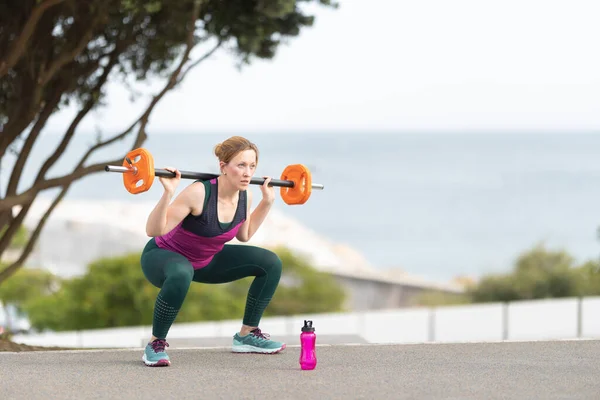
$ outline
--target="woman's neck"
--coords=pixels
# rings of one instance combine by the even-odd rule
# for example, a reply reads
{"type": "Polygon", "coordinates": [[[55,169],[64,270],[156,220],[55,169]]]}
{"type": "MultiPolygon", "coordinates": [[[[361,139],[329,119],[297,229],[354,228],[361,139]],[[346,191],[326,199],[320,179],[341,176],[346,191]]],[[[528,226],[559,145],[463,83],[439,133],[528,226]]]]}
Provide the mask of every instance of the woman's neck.
{"type": "Polygon", "coordinates": [[[239,190],[233,187],[224,177],[220,176],[217,178],[218,182],[218,198],[223,200],[232,202],[236,200],[239,195],[239,190]]]}

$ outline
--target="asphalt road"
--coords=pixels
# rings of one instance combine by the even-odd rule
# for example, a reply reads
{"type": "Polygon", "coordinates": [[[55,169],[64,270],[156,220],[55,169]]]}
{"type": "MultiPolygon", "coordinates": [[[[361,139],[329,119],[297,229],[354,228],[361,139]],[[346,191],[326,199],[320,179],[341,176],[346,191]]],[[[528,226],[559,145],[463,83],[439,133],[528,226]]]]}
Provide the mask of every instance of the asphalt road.
{"type": "Polygon", "coordinates": [[[317,348],[318,365],[314,371],[301,371],[298,364],[299,346],[289,346],[284,352],[274,355],[234,354],[227,348],[174,348],[169,351],[172,367],[152,368],[142,365],[140,349],[87,351],[0,353],[0,398],[9,399],[242,399],[424,399],[600,399],[600,341],[560,341],[511,343],[384,345],[357,344],[353,345],[322,345],[317,348]]]}

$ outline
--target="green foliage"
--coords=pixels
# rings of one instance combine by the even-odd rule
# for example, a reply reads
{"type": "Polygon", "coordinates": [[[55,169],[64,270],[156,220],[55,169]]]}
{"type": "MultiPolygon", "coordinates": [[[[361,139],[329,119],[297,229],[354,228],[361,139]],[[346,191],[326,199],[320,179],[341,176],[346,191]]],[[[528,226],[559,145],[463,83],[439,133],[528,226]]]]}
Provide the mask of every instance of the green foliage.
{"type": "Polygon", "coordinates": [[[4,304],[12,304],[21,312],[25,303],[31,299],[42,296],[48,295],[54,292],[59,286],[60,280],[51,273],[47,271],[43,270],[23,268],[18,271],[15,275],[0,286],[0,301],[4,304]]]}
{"type": "Polygon", "coordinates": [[[548,250],[542,245],[536,245],[531,249],[522,253],[515,261],[512,271],[502,274],[486,274],[478,282],[468,285],[463,295],[459,296],[438,293],[426,292],[415,298],[415,304],[431,306],[457,304],[516,301],[549,298],[557,298],[600,295],[600,264],[596,261],[589,261],[577,266],[572,256],[563,250],[548,250]]]}
{"type": "Polygon", "coordinates": [[[344,290],[331,275],[314,269],[309,264],[307,259],[293,253],[285,248],[278,248],[274,250],[282,260],[283,269],[281,282],[269,308],[265,311],[265,315],[290,315],[306,313],[315,313],[341,311],[346,297],[344,290]]]}
{"type": "Polygon", "coordinates": [[[24,305],[23,310],[29,319],[33,329],[40,330],[71,330],[76,324],[73,323],[70,312],[75,308],[69,292],[59,291],[50,296],[36,296],[29,299],[24,305]]]}
{"type": "MultiPolygon", "coordinates": [[[[28,304],[44,298],[58,289],[61,280],[48,271],[35,269],[22,268],[13,275],[11,279],[4,282],[0,287],[0,301],[4,307],[10,305],[16,308],[17,313],[22,314],[28,310],[28,304]]],[[[10,326],[10,318],[6,307],[4,310],[4,316],[10,326]]],[[[7,328],[5,339],[9,338],[11,333],[7,328]]],[[[0,262],[0,269],[5,266],[0,262]]]]}
{"type": "Polygon", "coordinates": [[[564,251],[550,251],[539,245],[520,255],[517,259],[512,273],[507,275],[490,275],[483,278],[476,287],[470,290],[470,294],[474,302],[524,300],[546,298],[556,298],[576,296],[580,296],[588,294],[582,269],[575,266],[573,258],[564,251]]]}
{"type": "MultiPolygon", "coordinates": [[[[278,46],[285,40],[299,35],[302,28],[312,26],[315,17],[305,13],[301,8],[302,3],[317,3],[330,8],[338,5],[326,0],[128,0],[65,0],[48,8],[42,15],[23,54],[12,68],[12,73],[0,77],[0,123],[15,118],[22,102],[23,93],[35,84],[59,56],[66,56],[68,61],[43,88],[43,97],[48,98],[58,90],[64,90],[67,97],[83,100],[99,94],[94,88],[100,78],[101,67],[97,61],[115,51],[119,56],[117,68],[124,76],[143,80],[153,76],[163,76],[171,70],[174,62],[181,54],[187,38],[193,4],[200,1],[200,13],[195,23],[197,41],[221,41],[241,63],[248,63],[254,58],[268,59],[274,57],[278,46]],[[82,38],[90,38],[81,53],[73,52],[82,38]],[[71,52],[77,57],[68,56],[71,52]]],[[[36,5],[30,1],[12,0],[0,2],[0,54],[10,55],[15,40],[23,32],[24,26],[36,5]]]]}
{"type": "Polygon", "coordinates": [[[515,277],[511,275],[487,275],[482,278],[478,284],[469,291],[469,295],[473,302],[504,302],[523,299],[514,285],[515,277]]]}
{"type": "Polygon", "coordinates": [[[600,295],[600,263],[597,261],[587,261],[580,266],[576,268],[578,273],[580,289],[581,296],[596,296],[600,295]]]}
{"type": "Polygon", "coordinates": [[[411,301],[411,306],[422,306],[424,307],[442,305],[460,305],[467,304],[471,303],[471,299],[468,295],[460,293],[456,294],[444,292],[433,290],[427,290],[415,296],[411,301]]]}
{"type": "MultiPolygon", "coordinates": [[[[23,306],[35,329],[70,330],[146,325],[152,324],[154,305],[159,289],[151,285],[144,276],[139,262],[140,254],[133,254],[122,257],[101,259],[91,264],[86,275],[63,281],[60,291],[46,295],[32,297],[23,306]]],[[[284,277],[265,315],[289,315],[301,313],[335,311],[340,310],[345,294],[330,276],[314,270],[304,260],[293,255],[285,249],[277,249],[284,264],[284,277]],[[289,287],[282,283],[291,276],[295,284],[289,287]]],[[[192,283],[176,321],[177,323],[229,319],[242,319],[248,290],[253,278],[249,277],[235,282],[219,285],[192,283]]]]}

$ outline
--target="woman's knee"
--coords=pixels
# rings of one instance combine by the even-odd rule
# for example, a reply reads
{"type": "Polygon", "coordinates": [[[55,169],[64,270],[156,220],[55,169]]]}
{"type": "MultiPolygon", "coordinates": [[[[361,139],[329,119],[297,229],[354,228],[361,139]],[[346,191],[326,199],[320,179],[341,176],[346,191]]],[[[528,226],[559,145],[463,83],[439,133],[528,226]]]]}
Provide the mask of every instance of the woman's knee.
{"type": "Polygon", "coordinates": [[[263,267],[267,269],[268,273],[278,277],[280,277],[282,272],[282,261],[278,255],[274,252],[265,249],[263,259],[263,267]]]}
{"type": "Polygon", "coordinates": [[[165,282],[169,281],[169,285],[176,285],[183,288],[187,288],[191,284],[194,274],[194,270],[190,263],[183,262],[175,262],[168,266],[165,270],[166,273],[165,282]]]}
{"type": "Polygon", "coordinates": [[[140,260],[143,273],[150,283],[159,288],[163,287],[164,283],[168,280],[174,284],[189,285],[193,276],[193,267],[184,257],[166,250],[156,248],[149,251],[144,251],[140,260]]]}

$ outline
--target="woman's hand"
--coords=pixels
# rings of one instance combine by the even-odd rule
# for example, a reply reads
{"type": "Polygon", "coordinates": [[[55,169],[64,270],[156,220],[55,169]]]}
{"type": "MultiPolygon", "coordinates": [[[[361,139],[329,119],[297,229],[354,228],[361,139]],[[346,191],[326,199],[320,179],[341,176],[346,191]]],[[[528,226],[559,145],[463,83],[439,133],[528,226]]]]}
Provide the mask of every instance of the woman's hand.
{"type": "Polygon", "coordinates": [[[176,174],[176,176],[172,178],[163,177],[159,177],[159,179],[163,186],[166,192],[167,192],[171,195],[173,195],[178,185],[181,180],[181,174],[179,170],[175,168],[171,167],[166,167],[165,169],[176,174]]]}
{"type": "Polygon", "coordinates": [[[263,201],[267,202],[269,204],[273,204],[275,196],[274,192],[274,188],[273,186],[269,186],[271,179],[270,177],[262,177],[265,178],[265,182],[261,185],[261,189],[263,197],[263,201]]]}

